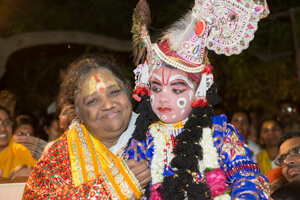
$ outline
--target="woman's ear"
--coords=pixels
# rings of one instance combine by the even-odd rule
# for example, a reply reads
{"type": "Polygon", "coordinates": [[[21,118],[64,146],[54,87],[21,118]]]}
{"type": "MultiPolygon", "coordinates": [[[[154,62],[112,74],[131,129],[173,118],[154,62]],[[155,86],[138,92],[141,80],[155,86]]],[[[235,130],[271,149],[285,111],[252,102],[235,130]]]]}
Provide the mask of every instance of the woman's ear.
{"type": "Polygon", "coordinates": [[[47,126],[43,126],[43,129],[48,136],[49,134],[49,128],[47,126]]]}
{"type": "Polygon", "coordinates": [[[74,119],[76,119],[80,120],[81,123],[82,121],[82,119],[81,114],[77,106],[75,104],[75,112],[74,110],[72,111],[76,113],[72,113],[74,114],[74,119]]]}

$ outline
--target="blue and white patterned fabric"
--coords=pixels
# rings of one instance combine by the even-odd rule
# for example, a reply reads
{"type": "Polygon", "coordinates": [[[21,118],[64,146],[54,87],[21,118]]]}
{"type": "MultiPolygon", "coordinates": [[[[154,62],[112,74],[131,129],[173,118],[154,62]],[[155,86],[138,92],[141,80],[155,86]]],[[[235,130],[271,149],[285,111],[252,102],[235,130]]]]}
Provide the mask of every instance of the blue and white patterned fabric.
{"type": "MultiPolygon", "coordinates": [[[[242,137],[232,125],[227,123],[227,119],[225,115],[221,115],[212,117],[213,125],[213,135],[214,145],[217,149],[217,153],[219,154],[219,159],[218,159],[220,167],[224,172],[226,177],[226,182],[231,191],[231,199],[245,199],[250,200],[265,199],[269,199],[270,191],[270,186],[265,176],[262,175],[257,164],[253,162],[249,149],[244,143],[242,137]]],[[[148,161],[150,167],[151,165],[151,161],[153,157],[154,149],[153,137],[148,130],[146,141],[138,141],[134,139],[131,139],[130,143],[123,155],[129,159],[134,159],[138,161],[142,159],[148,161]]],[[[175,174],[169,165],[168,167],[165,163],[163,175],[168,176],[175,174]]],[[[200,171],[199,173],[200,181],[202,177],[200,171]]]]}

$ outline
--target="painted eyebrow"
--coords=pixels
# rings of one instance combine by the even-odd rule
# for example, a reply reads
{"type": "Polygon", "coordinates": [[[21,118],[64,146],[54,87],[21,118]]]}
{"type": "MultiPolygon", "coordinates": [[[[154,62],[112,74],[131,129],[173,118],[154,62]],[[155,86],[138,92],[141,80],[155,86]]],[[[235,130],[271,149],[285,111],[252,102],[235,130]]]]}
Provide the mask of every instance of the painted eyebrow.
{"type": "Polygon", "coordinates": [[[161,82],[162,81],[162,77],[156,74],[154,74],[153,73],[152,78],[157,80],[161,82]]]}
{"type": "MultiPolygon", "coordinates": [[[[194,89],[194,86],[191,81],[188,80],[185,76],[181,75],[175,75],[171,77],[170,76],[170,81],[171,85],[174,85],[172,82],[176,80],[180,80],[186,83],[190,88],[190,89],[194,89]]],[[[178,83],[180,83],[179,81],[178,83]]]]}
{"type": "Polygon", "coordinates": [[[159,86],[163,85],[159,82],[154,80],[150,83],[152,84],[161,85],[159,86]]]}
{"type": "Polygon", "coordinates": [[[180,81],[177,81],[170,84],[172,86],[177,85],[181,85],[186,86],[188,85],[184,82],[180,81]]]}

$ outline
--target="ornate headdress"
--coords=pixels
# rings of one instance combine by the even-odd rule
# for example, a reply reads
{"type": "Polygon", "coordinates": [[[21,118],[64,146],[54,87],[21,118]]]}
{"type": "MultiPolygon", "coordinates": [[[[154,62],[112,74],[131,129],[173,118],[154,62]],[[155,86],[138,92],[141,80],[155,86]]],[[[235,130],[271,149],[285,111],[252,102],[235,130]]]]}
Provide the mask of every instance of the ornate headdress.
{"type": "Polygon", "coordinates": [[[175,23],[167,30],[162,39],[156,43],[151,43],[148,29],[151,21],[149,8],[146,0],[140,0],[134,11],[132,31],[133,35],[133,44],[134,60],[137,67],[134,71],[135,75],[135,87],[133,96],[137,101],[141,101],[141,96],[148,94],[149,89],[148,85],[149,79],[154,69],[160,68],[163,62],[188,73],[201,73],[201,81],[195,95],[195,100],[192,106],[195,107],[208,105],[206,101],[206,92],[213,83],[213,76],[211,72],[211,67],[206,56],[206,50],[212,50],[218,54],[224,54],[228,56],[241,53],[244,49],[248,48],[250,41],[254,39],[254,34],[257,29],[259,20],[267,16],[269,11],[266,0],[196,0],[192,10],[187,13],[183,18],[175,23]]]}

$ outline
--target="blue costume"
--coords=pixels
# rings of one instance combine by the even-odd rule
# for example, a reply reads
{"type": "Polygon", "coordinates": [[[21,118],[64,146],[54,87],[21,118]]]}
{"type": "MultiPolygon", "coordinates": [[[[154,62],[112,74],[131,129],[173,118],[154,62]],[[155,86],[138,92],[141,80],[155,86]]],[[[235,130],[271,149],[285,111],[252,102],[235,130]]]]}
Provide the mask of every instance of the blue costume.
{"type": "MultiPolygon", "coordinates": [[[[226,179],[226,183],[231,192],[231,199],[269,199],[269,184],[265,176],[261,175],[258,164],[254,163],[247,145],[245,145],[241,136],[233,126],[227,123],[227,119],[225,115],[221,115],[212,117],[213,125],[212,129],[213,131],[213,142],[218,154],[218,161],[220,168],[224,171],[226,179]]],[[[134,159],[138,161],[142,159],[147,160],[150,167],[153,158],[155,146],[153,138],[149,128],[147,135],[147,139],[144,141],[138,141],[134,139],[131,139],[130,143],[124,154],[129,159],[134,159]]],[[[169,176],[174,174],[174,171],[171,169],[169,161],[164,164],[163,176],[169,176]]],[[[182,130],[182,128],[174,134],[175,138],[182,130]]],[[[202,175],[199,171],[198,176],[201,181],[202,175]]]]}

